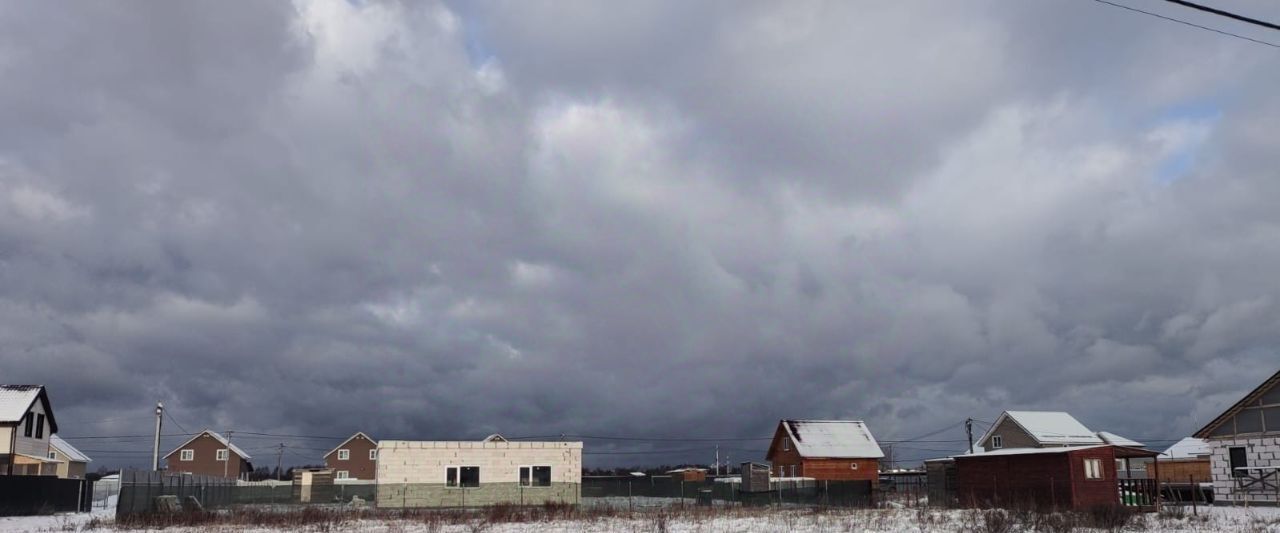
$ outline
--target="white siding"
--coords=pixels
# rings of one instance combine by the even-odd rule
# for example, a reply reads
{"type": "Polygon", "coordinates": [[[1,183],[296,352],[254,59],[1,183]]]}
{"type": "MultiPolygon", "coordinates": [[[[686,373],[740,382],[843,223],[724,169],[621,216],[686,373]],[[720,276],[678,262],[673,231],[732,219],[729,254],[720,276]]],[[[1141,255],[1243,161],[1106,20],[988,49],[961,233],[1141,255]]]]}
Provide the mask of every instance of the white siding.
{"type": "Polygon", "coordinates": [[[582,442],[493,442],[381,441],[378,447],[377,478],[380,483],[402,483],[445,484],[447,466],[480,466],[480,483],[517,483],[519,479],[519,466],[551,466],[552,483],[581,483],[582,455],[582,442]]]}
{"type": "Polygon", "coordinates": [[[29,412],[33,418],[33,432],[30,438],[24,436],[25,423],[20,422],[16,428],[17,434],[15,447],[17,453],[25,454],[45,458],[49,451],[49,441],[51,434],[49,423],[46,417],[40,439],[34,438],[37,433],[34,421],[38,415],[45,414],[43,402],[37,401],[33,405],[29,412]]]}

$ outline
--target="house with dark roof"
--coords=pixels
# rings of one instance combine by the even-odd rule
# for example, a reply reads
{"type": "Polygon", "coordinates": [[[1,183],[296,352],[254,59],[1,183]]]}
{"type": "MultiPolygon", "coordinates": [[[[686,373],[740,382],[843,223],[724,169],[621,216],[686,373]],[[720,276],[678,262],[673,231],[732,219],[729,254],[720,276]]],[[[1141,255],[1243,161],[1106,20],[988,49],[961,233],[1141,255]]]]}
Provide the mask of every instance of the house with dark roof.
{"type": "Polygon", "coordinates": [[[1276,503],[1276,494],[1280,493],[1280,372],[1277,372],[1199,430],[1193,436],[1206,441],[1209,449],[1210,467],[1216,503],[1230,504],[1245,503],[1276,503]]]}
{"type": "Polygon", "coordinates": [[[167,470],[172,473],[184,473],[236,479],[246,475],[253,470],[249,455],[221,434],[206,429],[164,456],[167,463],[167,470]]]}
{"type": "Polygon", "coordinates": [[[818,480],[841,481],[870,481],[873,486],[878,485],[879,475],[879,461],[885,455],[864,421],[848,420],[797,420],[787,419],[779,422],[765,458],[772,463],[773,474],[779,477],[804,477],[818,480]]]}
{"type": "Polygon", "coordinates": [[[0,385],[0,475],[56,475],[58,461],[49,458],[50,440],[58,427],[45,387],[41,385],[0,385]]]}

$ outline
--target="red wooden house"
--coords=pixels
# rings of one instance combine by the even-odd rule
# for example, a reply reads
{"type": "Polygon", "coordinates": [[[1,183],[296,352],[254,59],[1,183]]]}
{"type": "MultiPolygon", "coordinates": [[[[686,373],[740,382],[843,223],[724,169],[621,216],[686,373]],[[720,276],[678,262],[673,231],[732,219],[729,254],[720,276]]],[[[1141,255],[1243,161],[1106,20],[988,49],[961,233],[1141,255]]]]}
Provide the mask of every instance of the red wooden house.
{"type": "Polygon", "coordinates": [[[781,477],[804,477],[822,481],[869,481],[873,487],[878,485],[879,475],[878,462],[884,455],[875,439],[863,421],[846,420],[781,420],[778,425],[766,457],[772,464],[774,476],[781,477]]]}
{"type": "Polygon", "coordinates": [[[956,497],[960,502],[971,506],[1030,507],[1082,510],[1097,506],[1117,506],[1122,504],[1121,483],[1125,484],[1126,496],[1130,498],[1129,504],[1154,508],[1157,502],[1153,483],[1144,483],[1151,480],[1117,480],[1116,458],[1153,457],[1158,453],[1148,450],[1110,445],[1087,445],[1050,448],[1015,448],[955,456],[956,478],[956,497]]]}

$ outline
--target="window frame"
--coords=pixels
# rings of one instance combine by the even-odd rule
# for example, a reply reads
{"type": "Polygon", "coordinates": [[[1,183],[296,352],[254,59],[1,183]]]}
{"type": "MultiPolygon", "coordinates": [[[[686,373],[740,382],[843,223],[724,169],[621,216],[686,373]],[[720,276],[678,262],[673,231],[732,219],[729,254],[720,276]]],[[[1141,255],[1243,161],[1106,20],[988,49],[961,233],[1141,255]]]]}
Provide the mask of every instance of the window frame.
{"type": "Polygon", "coordinates": [[[335,479],[350,479],[350,474],[348,470],[338,470],[335,474],[335,479]]]}
{"type": "Polygon", "coordinates": [[[224,448],[216,450],[215,457],[216,461],[229,461],[229,451],[227,448],[224,448]]]}
{"type": "Polygon", "coordinates": [[[187,462],[194,461],[194,449],[181,449],[180,452],[180,461],[187,462]]]}
{"type": "Polygon", "coordinates": [[[374,461],[376,461],[378,457],[378,450],[376,449],[370,449],[369,452],[369,460],[374,461]]]}
{"type": "Polygon", "coordinates": [[[551,488],[553,482],[552,478],[554,470],[552,466],[547,464],[527,464],[525,465],[519,465],[517,469],[518,485],[522,488],[527,488],[542,489],[551,488]],[[547,468],[547,485],[538,485],[534,484],[534,468],[547,468]],[[527,469],[528,475],[526,478],[523,471],[527,469]]]}
{"type": "Polygon", "coordinates": [[[452,489],[475,489],[481,487],[480,467],[477,465],[446,465],[446,479],[445,488],[452,489]],[[463,469],[472,468],[476,470],[476,476],[475,485],[463,485],[463,481],[462,477],[463,469]],[[454,478],[451,483],[449,474],[451,470],[454,471],[454,478]]]}
{"type": "Polygon", "coordinates": [[[350,458],[350,449],[339,449],[337,452],[337,460],[342,461],[348,461],[350,458]]]}
{"type": "Polygon", "coordinates": [[[24,416],[24,425],[23,436],[30,439],[33,435],[33,430],[34,420],[33,413],[29,412],[24,416]]]}
{"type": "Polygon", "coordinates": [[[993,449],[1003,449],[1003,440],[1002,436],[997,434],[992,436],[991,441],[991,445],[993,449]]]}
{"type": "Polygon", "coordinates": [[[1105,481],[1105,472],[1102,467],[1102,459],[1099,458],[1085,457],[1082,462],[1086,481],[1105,481]]]}
{"type": "Polygon", "coordinates": [[[790,442],[789,438],[784,436],[782,440],[782,450],[785,451],[790,451],[790,442]]]}
{"type": "Polygon", "coordinates": [[[35,439],[44,439],[45,414],[37,414],[36,424],[35,431],[35,439]]]}
{"type": "Polygon", "coordinates": [[[47,458],[51,460],[57,460],[57,452],[53,450],[49,450],[47,458]]]}

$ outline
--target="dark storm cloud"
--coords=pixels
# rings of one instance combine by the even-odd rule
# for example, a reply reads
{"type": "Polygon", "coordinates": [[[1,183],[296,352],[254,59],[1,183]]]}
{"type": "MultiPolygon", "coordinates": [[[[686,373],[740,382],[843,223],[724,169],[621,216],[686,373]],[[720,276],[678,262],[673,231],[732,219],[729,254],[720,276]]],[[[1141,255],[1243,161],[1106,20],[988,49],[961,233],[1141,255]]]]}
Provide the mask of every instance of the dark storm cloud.
{"type": "MultiPolygon", "coordinates": [[[[1270,49],[1086,3],[1006,4],[900,3],[878,6],[813,3],[592,5],[361,3],[335,1],[64,9],[53,5],[0,10],[0,354],[8,381],[49,383],[66,435],[146,433],[151,402],[162,398],[183,426],[309,435],[364,432],[392,438],[475,438],[487,433],[759,436],[779,417],[865,417],[881,438],[907,437],[1007,408],[1071,410],[1088,424],[1142,438],[1184,436],[1274,369],[1280,318],[1280,216],[1274,211],[1272,129],[1280,115],[1270,49]],[[1173,157],[1192,162],[1169,175],[1173,157]]],[[[141,464],[139,456],[103,454],[104,461],[141,464]]],[[[140,449],[140,441],[99,447],[140,449]]]]}

